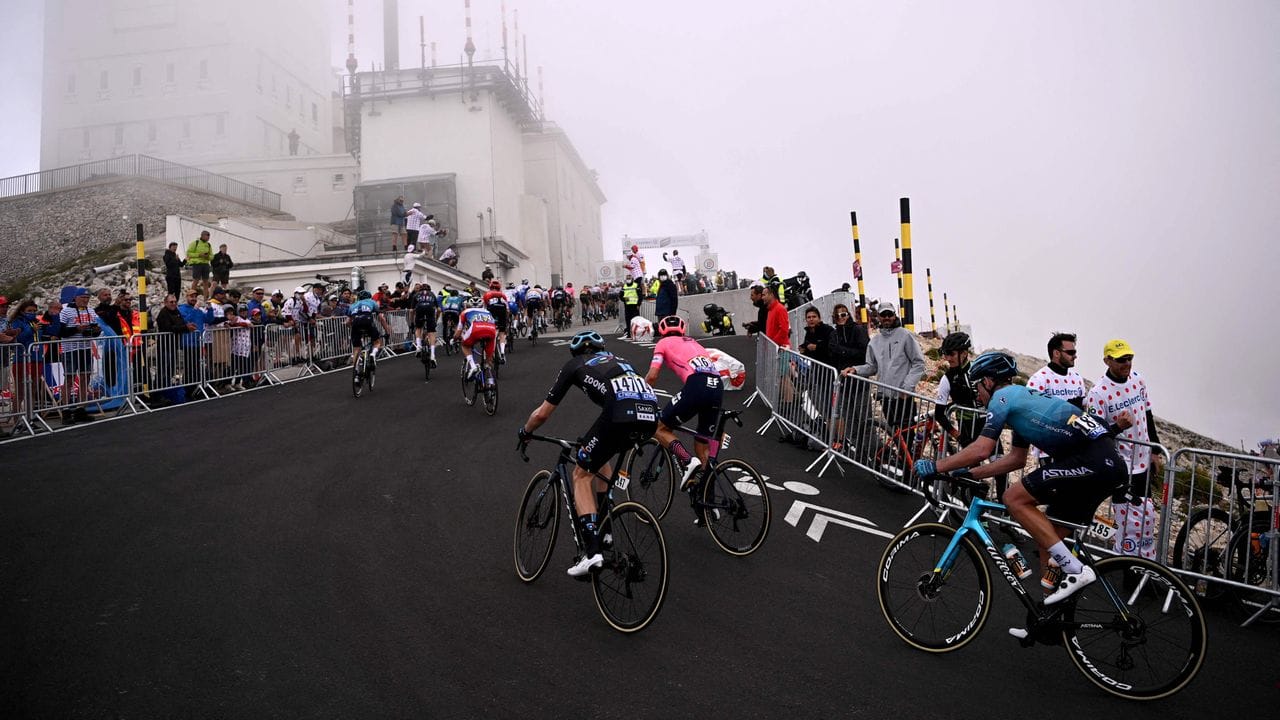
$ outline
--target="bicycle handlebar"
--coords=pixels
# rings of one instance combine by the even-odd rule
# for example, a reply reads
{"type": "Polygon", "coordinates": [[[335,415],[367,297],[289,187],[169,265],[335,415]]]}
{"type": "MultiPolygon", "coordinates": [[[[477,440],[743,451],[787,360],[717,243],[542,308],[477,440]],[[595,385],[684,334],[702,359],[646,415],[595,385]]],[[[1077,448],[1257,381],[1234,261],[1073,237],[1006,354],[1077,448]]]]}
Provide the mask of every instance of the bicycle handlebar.
{"type": "Polygon", "coordinates": [[[527,454],[528,441],[537,441],[558,444],[564,451],[571,451],[579,443],[563,439],[547,436],[542,436],[529,433],[522,440],[518,441],[517,449],[525,463],[529,462],[529,458],[527,454]]]}
{"type": "Polygon", "coordinates": [[[987,489],[986,484],[974,478],[968,470],[958,470],[947,473],[938,473],[926,478],[921,478],[923,494],[929,504],[935,508],[940,508],[940,503],[933,493],[932,482],[938,480],[955,484],[981,494],[985,496],[987,489]]]}

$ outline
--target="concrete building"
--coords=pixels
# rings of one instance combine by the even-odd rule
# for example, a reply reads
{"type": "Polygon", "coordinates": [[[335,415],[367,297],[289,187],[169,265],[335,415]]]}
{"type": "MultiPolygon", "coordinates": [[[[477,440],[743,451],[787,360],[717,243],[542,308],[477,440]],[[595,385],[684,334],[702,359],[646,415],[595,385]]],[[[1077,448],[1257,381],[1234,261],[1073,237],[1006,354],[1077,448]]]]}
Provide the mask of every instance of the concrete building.
{"type": "Polygon", "coordinates": [[[138,152],[197,167],[224,160],[332,153],[333,149],[333,94],[338,82],[330,64],[329,13],[308,0],[219,0],[46,0],[41,168],[49,169],[138,152]],[[296,137],[296,150],[291,149],[291,134],[296,137]]]}

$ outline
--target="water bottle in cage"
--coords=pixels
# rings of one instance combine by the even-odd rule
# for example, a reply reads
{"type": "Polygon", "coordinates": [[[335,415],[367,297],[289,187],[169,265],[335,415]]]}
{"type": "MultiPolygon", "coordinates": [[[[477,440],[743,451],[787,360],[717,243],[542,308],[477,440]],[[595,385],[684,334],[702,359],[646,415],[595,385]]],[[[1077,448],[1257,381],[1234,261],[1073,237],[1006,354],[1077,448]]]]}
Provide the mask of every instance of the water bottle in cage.
{"type": "Polygon", "coordinates": [[[1006,543],[1002,548],[1002,553],[1009,561],[1011,569],[1019,580],[1027,579],[1032,573],[1021,551],[1011,543],[1006,543]]]}

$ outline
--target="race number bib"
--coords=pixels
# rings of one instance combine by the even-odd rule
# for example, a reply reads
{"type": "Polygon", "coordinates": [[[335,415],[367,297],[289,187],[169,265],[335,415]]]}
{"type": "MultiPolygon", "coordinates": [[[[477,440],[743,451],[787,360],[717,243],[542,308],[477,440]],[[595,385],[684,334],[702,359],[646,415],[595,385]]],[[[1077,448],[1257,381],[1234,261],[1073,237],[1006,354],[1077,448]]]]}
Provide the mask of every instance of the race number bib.
{"type": "Polygon", "coordinates": [[[1107,429],[1092,416],[1088,414],[1074,415],[1068,420],[1068,425],[1084,436],[1092,440],[1102,436],[1106,433],[1107,429]]]}
{"type": "Polygon", "coordinates": [[[688,364],[694,372],[713,374],[717,375],[720,373],[711,359],[705,356],[697,356],[689,359],[688,364]]]}
{"type": "Polygon", "coordinates": [[[652,390],[644,380],[637,375],[628,373],[611,379],[611,388],[615,397],[620,400],[645,400],[656,401],[656,397],[652,390]]]}

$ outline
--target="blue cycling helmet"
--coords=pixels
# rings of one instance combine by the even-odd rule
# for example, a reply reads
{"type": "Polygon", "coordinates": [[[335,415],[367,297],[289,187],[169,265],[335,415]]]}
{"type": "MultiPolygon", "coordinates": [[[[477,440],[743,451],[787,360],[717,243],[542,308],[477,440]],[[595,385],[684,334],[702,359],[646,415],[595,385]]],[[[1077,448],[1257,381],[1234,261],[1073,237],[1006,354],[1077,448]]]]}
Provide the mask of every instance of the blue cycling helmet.
{"type": "Polygon", "coordinates": [[[986,351],[973,360],[968,367],[967,376],[971,384],[975,384],[983,378],[990,377],[998,381],[1009,380],[1017,375],[1017,365],[1013,357],[1005,353],[997,351],[986,351]]]}
{"type": "Polygon", "coordinates": [[[361,290],[358,294],[358,299],[363,300],[372,299],[372,294],[367,290],[361,290]]]}
{"type": "Polygon", "coordinates": [[[576,356],[588,351],[602,351],[605,347],[605,340],[598,332],[592,331],[582,331],[573,336],[569,344],[569,348],[572,355],[576,356]]]}

